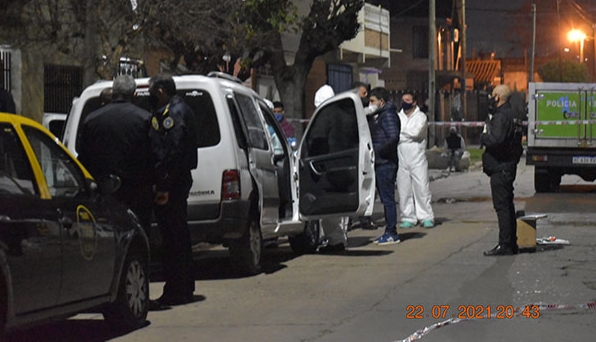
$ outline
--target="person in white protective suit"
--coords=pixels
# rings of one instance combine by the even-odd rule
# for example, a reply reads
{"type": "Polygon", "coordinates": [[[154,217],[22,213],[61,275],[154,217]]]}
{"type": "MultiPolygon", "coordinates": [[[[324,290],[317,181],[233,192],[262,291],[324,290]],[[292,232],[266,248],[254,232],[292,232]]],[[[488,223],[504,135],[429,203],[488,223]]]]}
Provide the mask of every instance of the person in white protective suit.
{"type": "MultiPolygon", "coordinates": [[[[326,254],[344,252],[347,246],[347,233],[349,222],[349,217],[334,217],[330,218],[324,218],[319,221],[323,231],[323,239],[327,239],[327,244],[324,246],[319,248],[319,252],[326,254]]],[[[328,85],[324,85],[315,92],[314,103],[316,109],[324,102],[335,95],[333,88],[328,85]]]]}
{"type": "Polygon", "coordinates": [[[399,165],[397,175],[397,183],[401,216],[400,228],[411,228],[421,223],[424,228],[434,228],[434,215],[431,205],[431,195],[429,187],[428,170],[428,162],[426,157],[427,115],[419,109],[412,93],[405,92],[402,97],[402,108],[398,114],[401,122],[401,130],[398,148],[398,155],[399,165]]]}

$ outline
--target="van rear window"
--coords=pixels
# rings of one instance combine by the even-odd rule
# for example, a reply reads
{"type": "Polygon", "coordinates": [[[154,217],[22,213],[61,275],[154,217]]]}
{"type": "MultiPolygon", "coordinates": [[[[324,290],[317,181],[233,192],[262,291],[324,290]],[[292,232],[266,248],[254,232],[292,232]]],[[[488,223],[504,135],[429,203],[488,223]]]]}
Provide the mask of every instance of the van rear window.
{"type": "MultiPolygon", "coordinates": [[[[197,140],[198,147],[207,147],[219,144],[221,137],[219,126],[216,113],[211,96],[207,91],[196,89],[189,90],[187,89],[178,89],[177,93],[191,108],[195,114],[197,126],[196,129],[198,135],[197,140]]],[[[90,113],[100,108],[101,105],[99,97],[93,97],[86,102],[81,115],[78,132],[80,132],[85,119],[90,113]]],[[[139,90],[136,95],[134,101],[135,104],[147,110],[151,111],[148,101],[148,90],[139,90]]]]}
{"type": "MultiPolygon", "coordinates": [[[[196,127],[198,147],[207,147],[219,144],[221,137],[218,121],[212,98],[208,91],[197,89],[178,89],[177,93],[193,111],[195,115],[197,127],[196,127]]],[[[143,91],[137,91],[135,98],[135,103],[141,107],[151,111],[148,101],[148,89],[143,91]]]]}

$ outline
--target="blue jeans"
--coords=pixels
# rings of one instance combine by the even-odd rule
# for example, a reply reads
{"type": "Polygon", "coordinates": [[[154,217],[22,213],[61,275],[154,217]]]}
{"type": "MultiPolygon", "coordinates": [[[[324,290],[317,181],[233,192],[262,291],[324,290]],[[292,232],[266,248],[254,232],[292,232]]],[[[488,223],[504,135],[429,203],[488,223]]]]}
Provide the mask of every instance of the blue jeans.
{"type": "Polygon", "coordinates": [[[396,227],[397,223],[397,214],[395,196],[395,186],[397,170],[397,165],[393,163],[386,163],[386,164],[375,165],[376,185],[379,196],[384,207],[384,213],[386,225],[385,232],[386,234],[397,235],[397,231],[396,227]]]}

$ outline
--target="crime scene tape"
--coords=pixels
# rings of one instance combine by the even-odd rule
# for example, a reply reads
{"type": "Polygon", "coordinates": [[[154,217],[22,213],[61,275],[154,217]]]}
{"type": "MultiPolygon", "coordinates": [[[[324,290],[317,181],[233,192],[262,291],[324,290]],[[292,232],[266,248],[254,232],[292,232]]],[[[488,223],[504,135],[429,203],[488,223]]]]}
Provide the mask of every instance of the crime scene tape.
{"type": "MultiPolygon", "coordinates": [[[[525,126],[540,125],[569,125],[592,124],[596,124],[596,120],[550,120],[552,121],[544,120],[539,121],[524,121],[521,123],[525,126]]],[[[459,121],[455,122],[447,121],[436,122],[428,122],[428,126],[459,126],[476,127],[480,127],[485,125],[485,121],[459,121]]]]}
{"type": "MultiPolygon", "coordinates": [[[[410,342],[419,340],[426,335],[427,335],[432,331],[449,325],[453,325],[465,321],[469,321],[478,320],[482,318],[460,318],[454,317],[449,319],[436,323],[418,330],[406,338],[401,340],[397,340],[392,342],[410,342]]],[[[562,304],[544,303],[540,302],[521,306],[521,308],[529,307],[533,306],[537,307],[540,312],[544,311],[565,310],[585,310],[596,309],[596,301],[592,301],[575,305],[562,304]]],[[[522,309],[516,308],[513,314],[517,314],[521,313],[522,309]]],[[[489,318],[496,318],[497,314],[493,314],[489,318]]],[[[489,317],[485,317],[481,319],[487,319],[489,317]]]]}
{"type": "MultiPolygon", "coordinates": [[[[596,124],[596,120],[542,120],[540,121],[524,121],[521,123],[525,126],[542,125],[569,125],[592,124],[596,124]]],[[[433,121],[428,123],[429,126],[453,126],[476,127],[481,127],[485,125],[485,121],[454,121],[456,122],[448,121],[433,121]]],[[[286,119],[291,122],[306,123],[311,121],[308,119],[286,119]]]]}

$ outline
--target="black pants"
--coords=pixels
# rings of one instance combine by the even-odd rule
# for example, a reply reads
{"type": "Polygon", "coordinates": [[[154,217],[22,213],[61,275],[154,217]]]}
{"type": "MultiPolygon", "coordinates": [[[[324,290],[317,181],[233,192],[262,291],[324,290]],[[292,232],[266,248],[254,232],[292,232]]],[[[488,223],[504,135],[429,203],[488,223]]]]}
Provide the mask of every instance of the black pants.
{"type": "Polygon", "coordinates": [[[181,180],[178,184],[176,188],[170,191],[168,202],[164,205],[156,205],[154,211],[156,220],[162,237],[163,245],[163,263],[165,283],[163,292],[165,296],[174,297],[183,297],[192,295],[194,291],[194,277],[192,271],[192,255],[190,234],[187,223],[187,199],[192,181],[192,179],[188,180],[181,180]]]}
{"type": "Polygon", "coordinates": [[[493,173],[490,177],[490,181],[493,204],[498,219],[499,233],[499,244],[510,246],[517,246],[516,223],[515,210],[514,206],[513,183],[515,179],[516,172],[515,168],[510,168],[505,170],[493,173]]]}
{"type": "Polygon", "coordinates": [[[138,219],[148,238],[149,238],[150,232],[154,198],[151,181],[143,182],[135,182],[128,180],[122,180],[122,184],[116,193],[115,197],[129,207],[134,212],[138,219]]]}

